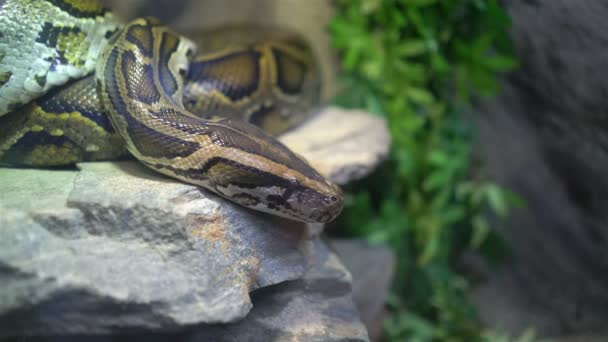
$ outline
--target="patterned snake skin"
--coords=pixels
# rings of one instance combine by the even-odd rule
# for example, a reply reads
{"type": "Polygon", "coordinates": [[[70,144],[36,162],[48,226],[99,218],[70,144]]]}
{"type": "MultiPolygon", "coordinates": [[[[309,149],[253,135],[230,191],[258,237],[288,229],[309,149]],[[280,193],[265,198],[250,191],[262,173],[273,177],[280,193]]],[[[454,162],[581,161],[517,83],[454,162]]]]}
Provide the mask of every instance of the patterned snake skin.
{"type": "Polygon", "coordinates": [[[153,18],[136,19],[124,27],[96,1],[38,0],[0,0],[0,162],[7,165],[46,166],[68,165],[83,160],[119,159],[128,153],[153,170],[186,182],[201,186],[247,207],[296,220],[311,222],[327,222],[333,220],[342,210],[342,195],[339,188],[322,177],[304,160],[267,133],[278,134],[303,121],[318,98],[318,73],[308,47],[296,36],[262,28],[256,29],[256,34],[228,34],[217,32],[197,39],[197,43],[176,34],[153,18]]]}

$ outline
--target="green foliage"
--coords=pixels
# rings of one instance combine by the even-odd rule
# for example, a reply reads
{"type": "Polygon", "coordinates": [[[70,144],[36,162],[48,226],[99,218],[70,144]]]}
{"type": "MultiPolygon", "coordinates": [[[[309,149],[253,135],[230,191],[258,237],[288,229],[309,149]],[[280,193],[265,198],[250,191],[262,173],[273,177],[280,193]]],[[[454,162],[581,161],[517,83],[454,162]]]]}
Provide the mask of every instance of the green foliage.
{"type": "Polygon", "coordinates": [[[534,330],[528,329],[522,333],[519,337],[513,338],[507,335],[503,334],[498,334],[494,332],[486,332],[482,334],[482,342],[535,342],[540,342],[540,340],[536,338],[534,330]]]}
{"type": "Polygon", "coordinates": [[[339,223],[352,234],[366,237],[372,241],[389,243],[397,253],[398,263],[394,295],[389,304],[392,314],[386,323],[386,332],[390,340],[427,341],[487,341],[466,297],[468,279],[454,271],[455,256],[467,248],[479,248],[495,260],[505,248],[497,237],[492,235],[485,213],[489,211],[501,217],[506,216],[513,195],[485,179],[482,168],[471,157],[471,143],[474,133],[469,121],[462,119],[474,97],[493,95],[498,90],[497,73],[513,69],[516,65],[505,30],[510,20],[495,0],[337,0],[337,13],[330,26],[335,47],[341,52],[344,75],[344,93],[336,99],[336,103],[348,107],[362,108],[387,118],[393,140],[389,160],[371,177],[348,189],[346,209],[339,223]]]}

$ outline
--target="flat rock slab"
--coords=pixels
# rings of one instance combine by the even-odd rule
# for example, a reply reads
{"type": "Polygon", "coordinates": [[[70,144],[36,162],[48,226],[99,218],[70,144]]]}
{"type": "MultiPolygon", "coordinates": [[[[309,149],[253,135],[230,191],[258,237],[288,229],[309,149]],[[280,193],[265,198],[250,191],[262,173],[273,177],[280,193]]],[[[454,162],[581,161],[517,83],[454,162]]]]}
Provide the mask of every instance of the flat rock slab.
{"type": "Polygon", "coordinates": [[[337,258],[318,238],[313,243],[313,255],[311,259],[311,267],[302,278],[257,290],[251,293],[254,306],[247,318],[238,322],[218,325],[199,324],[186,327],[179,331],[114,334],[110,336],[83,334],[72,336],[63,335],[39,337],[28,337],[27,341],[62,342],[68,341],[89,342],[115,342],[141,340],[150,342],[163,341],[206,341],[229,342],[252,341],[363,341],[369,341],[364,325],[359,320],[359,315],[351,297],[350,275],[337,258]]]}
{"type": "Polygon", "coordinates": [[[330,107],[295,130],[281,136],[280,140],[296,152],[302,155],[322,174],[338,184],[345,184],[350,181],[360,179],[371,173],[379,163],[385,159],[388,154],[391,140],[389,131],[385,120],[381,118],[362,111],[346,110],[336,107],[330,107]]]}
{"type": "MultiPolygon", "coordinates": [[[[68,171],[0,168],[0,326],[0,336],[98,334],[154,329],[166,331],[181,330],[184,326],[233,322],[244,319],[253,307],[250,292],[288,281],[300,281],[314,263],[316,236],[321,228],[275,217],[243,208],[200,188],[178,182],[148,170],[135,161],[129,162],[79,163],[79,170],[68,171]]],[[[314,165],[330,165],[323,171],[344,181],[363,173],[342,170],[361,170],[361,159],[343,147],[341,157],[325,163],[315,158],[314,151],[327,151],[320,140],[331,136],[318,134],[304,133],[299,137],[323,148],[311,148],[306,156],[314,165]]],[[[321,129],[318,123],[345,114],[335,109],[311,119],[305,127],[315,130],[321,129]]],[[[382,125],[381,119],[354,113],[352,124],[369,119],[382,125]]],[[[368,159],[370,171],[381,159],[377,149],[368,159]]],[[[370,141],[382,130],[367,130],[370,141]]],[[[335,146],[350,146],[341,139],[334,140],[335,146]]],[[[358,125],[343,125],[346,133],[358,125]]],[[[336,127],[322,125],[330,132],[336,127]]]]}
{"type": "Polygon", "coordinates": [[[368,341],[368,336],[364,326],[359,319],[359,314],[351,295],[351,275],[341,263],[335,254],[329,252],[326,245],[315,239],[313,256],[311,260],[312,266],[303,278],[258,290],[252,293],[253,308],[247,319],[237,323],[220,326],[201,326],[187,334],[186,341],[224,341],[228,342],[255,341],[368,341]]]}
{"type": "Polygon", "coordinates": [[[13,329],[35,333],[110,331],[117,327],[125,328],[134,327],[163,328],[203,322],[228,322],[243,318],[251,308],[249,292],[257,288],[301,277],[307,268],[310,246],[305,225],[260,214],[242,208],[200,189],[155,175],[134,162],[116,163],[88,163],[80,165],[82,172],[59,172],[32,170],[1,170],[2,181],[12,185],[1,190],[3,198],[0,219],[0,272],[3,285],[0,294],[0,311],[6,317],[0,321],[0,331],[5,333],[13,329]],[[44,182],[58,178],[64,181],[63,189],[44,182]],[[18,191],[28,183],[43,191],[18,191]],[[36,316],[36,325],[24,317],[36,316]],[[18,326],[22,321],[28,326],[18,326]]]}
{"type": "Polygon", "coordinates": [[[328,243],[352,275],[353,298],[356,306],[372,340],[381,341],[384,328],[384,319],[386,315],[385,305],[394,276],[396,262],[394,253],[388,246],[371,244],[363,240],[353,239],[332,239],[328,243]]]}

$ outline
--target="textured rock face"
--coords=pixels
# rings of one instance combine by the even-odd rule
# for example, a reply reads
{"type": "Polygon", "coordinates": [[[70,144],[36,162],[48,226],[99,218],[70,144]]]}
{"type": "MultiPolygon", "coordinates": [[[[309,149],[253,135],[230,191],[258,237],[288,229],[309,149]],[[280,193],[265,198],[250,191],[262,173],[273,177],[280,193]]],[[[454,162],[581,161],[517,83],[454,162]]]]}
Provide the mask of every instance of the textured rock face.
{"type": "Polygon", "coordinates": [[[316,116],[297,129],[282,136],[280,140],[296,152],[305,156],[319,172],[339,184],[345,184],[350,181],[360,179],[367,175],[387,156],[390,143],[390,135],[385,121],[362,111],[345,111],[336,107],[325,108],[324,115],[316,116]]]}
{"type": "Polygon", "coordinates": [[[328,250],[320,241],[316,239],[311,257],[311,267],[302,279],[287,282],[271,287],[258,290],[252,293],[253,310],[246,320],[227,326],[204,327],[193,332],[189,337],[195,341],[329,341],[368,341],[367,333],[358,318],[359,314],[352,300],[351,293],[351,276],[335,255],[328,250]]]}
{"type": "MultiPolygon", "coordinates": [[[[358,322],[358,314],[351,297],[350,275],[335,256],[318,239],[312,242],[311,267],[302,278],[257,290],[251,293],[253,308],[246,319],[234,323],[219,325],[198,324],[190,326],[177,332],[168,332],[117,334],[108,337],[79,335],[76,340],[101,342],[106,341],[130,341],[134,340],[157,341],[175,340],[180,341],[212,341],[225,342],[260,341],[369,341],[364,326],[358,322]]],[[[50,336],[44,341],[64,341],[67,336],[50,336]]]]}
{"type": "MultiPolygon", "coordinates": [[[[251,211],[194,186],[178,182],[148,170],[135,161],[79,164],[79,170],[67,171],[23,169],[0,169],[0,328],[0,336],[29,335],[101,334],[132,330],[181,331],[184,326],[200,326],[193,336],[215,336],[227,328],[239,338],[258,330],[296,338],[301,336],[325,340],[353,339],[366,340],[366,334],[351,299],[348,273],[317,239],[320,227],[295,222],[251,211]],[[209,326],[200,324],[239,322],[228,326],[209,326]]],[[[350,113],[331,108],[291,135],[291,140],[314,165],[326,165],[326,172],[342,182],[364,174],[342,170],[370,170],[388,147],[386,127],[379,119],[354,112],[349,125],[341,125],[344,135],[336,131],[336,127],[314,124],[350,113]],[[370,149],[369,157],[364,161],[350,151],[349,138],[368,145],[385,144],[382,148],[370,149]],[[326,161],[315,159],[316,145],[324,156],[329,144],[342,157],[326,161]],[[352,137],[348,135],[364,126],[369,128],[352,137]],[[328,136],[341,138],[323,142],[328,136]],[[320,134],[319,129],[329,130],[327,135],[320,134]]]]}
{"type": "Polygon", "coordinates": [[[503,94],[496,100],[483,104],[479,118],[481,130],[480,145],[495,178],[518,192],[527,202],[526,208],[517,212],[501,229],[512,250],[512,262],[498,274],[492,274],[489,283],[475,294],[482,314],[489,324],[512,331],[520,331],[533,324],[541,336],[575,335],[580,332],[607,335],[608,301],[608,232],[605,228],[608,218],[608,153],[608,97],[608,49],[606,32],[608,8],[602,0],[560,1],[543,0],[531,1],[503,0],[513,22],[511,33],[522,69],[506,78],[503,94]]]}
{"type": "Polygon", "coordinates": [[[353,298],[372,341],[382,341],[385,313],[385,303],[388,296],[394,273],[396,260],[392,251],[387,246],[374,246],[360,240],[339,240],[330,240],[330,246],[353,276],[352,286],[353,298]]]}
{"type": "MultiPolygon", "coordinates": [[[[45,200],[54,202],[48,206],[39,207],[35,199],[42,195],[29,191],[19,193],[3,190],[3,211],[1,217],[0,259],[4,269],[3,277],[21,279],[14,287],[21,293],[3,292],[8,298],[0,302],[0,311],[9,312],[27,302],[36,305],[34,310],[42,330],[75,332],[110,331],[113,326],[134,327],[166,327],[203,322],[228,322],[243,318],[251,308],[249,292],[255,288],[301,277],[306,269],[309,241],[299,238],[307,232],[305,226],[251,212],[194,187],[165,179],[150,173],[135,162],[91,163],[81,165],[82,172],[70,172],[71,180],[65,175],[65,188],[49,193],[45,200]],[[95,317],[74,314],[101,306],[107,306],[95,317]],[[73,303],[59,312],[52,309],[61,303],[73,303]],[[55,324],[62,320],[67,325],[55,324]]],[[[2,170],[2,179],[24,189],[23,181],[33,184],[45,182],[53,171],[27,170],[2,170]]],[[[21,312],[16,312],[12,318],[19,322],[21,312]]]]}

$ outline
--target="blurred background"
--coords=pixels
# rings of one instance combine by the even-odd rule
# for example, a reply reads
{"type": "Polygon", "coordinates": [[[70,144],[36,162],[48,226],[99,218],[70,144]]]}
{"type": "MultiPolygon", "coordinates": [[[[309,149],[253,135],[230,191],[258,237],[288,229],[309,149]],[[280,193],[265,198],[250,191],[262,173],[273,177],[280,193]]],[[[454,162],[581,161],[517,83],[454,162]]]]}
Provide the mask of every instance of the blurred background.
{"type": "Polygon", "coordinates": [[[332,237],[363,237],[372,244],[389,246],[396,259],[392,287],[375,338],[390,341],[533,341],[545,339],[565,341],[606,341],[608,286],[605,224],[608,182],[601,176],[608,170],[606,136],[608,37],[604,28],[608,7],[599,0],[566,1],[562,0],[307,0],[106,1],[107,5],[124,18],[153,14],[182,32],[237,22],[271,23],[302,33],[312,44],[322,66],[324,100],[328,103],[366,110],[387,119],[393,141],[389,157],[374,174],[347,188],[347,206],[339,221],[327,230],[332,237]]]}

